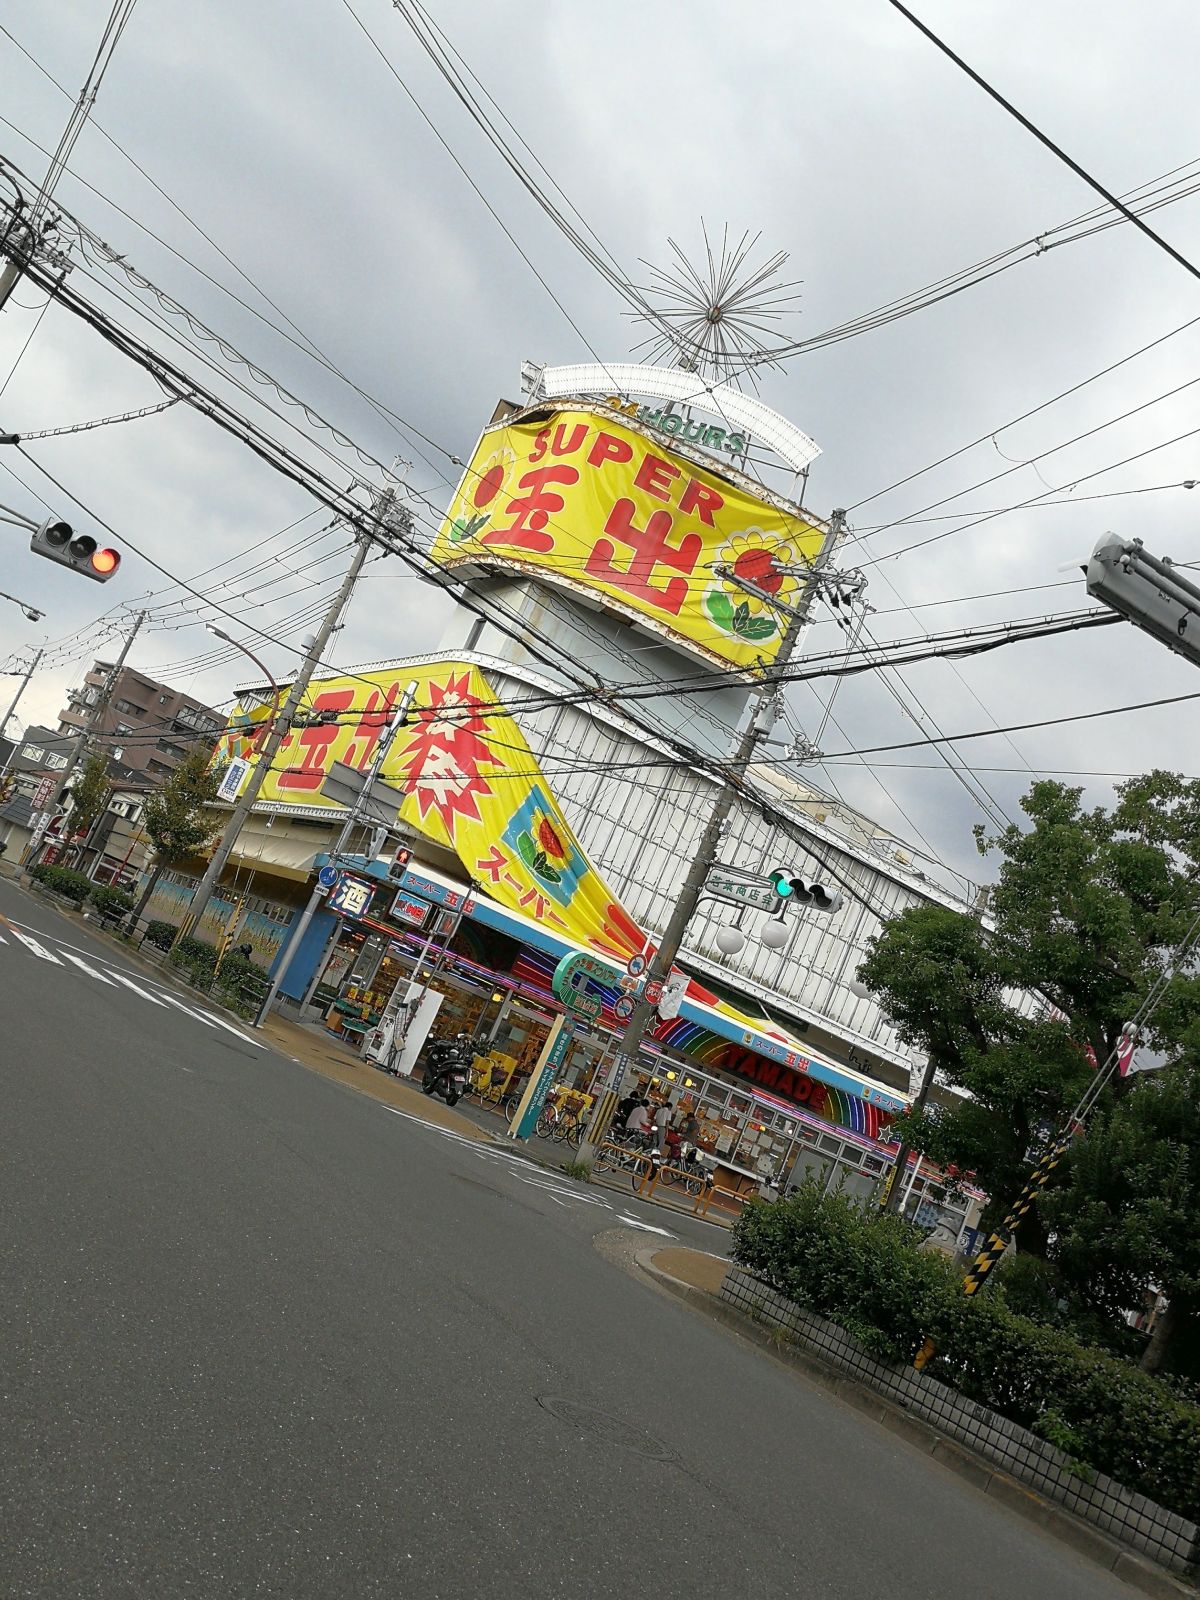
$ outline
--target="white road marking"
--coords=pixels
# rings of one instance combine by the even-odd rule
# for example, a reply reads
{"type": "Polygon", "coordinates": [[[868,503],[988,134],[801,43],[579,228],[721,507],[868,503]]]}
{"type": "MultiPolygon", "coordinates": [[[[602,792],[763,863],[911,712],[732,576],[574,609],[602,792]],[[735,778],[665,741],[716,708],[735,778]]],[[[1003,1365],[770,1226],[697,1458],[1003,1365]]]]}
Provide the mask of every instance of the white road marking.
{"type": "Polygon", "coordinates": [[[136,983],[116,968],[110,968],[111,975],[114,980],[154,1004],[164,1006],[165,1002],[136,983]]]}
{"type": "MultiPolygon", "coordinates": [[[[42,932],[24,924],[14,924],[10,919],[0,918],[11,934],[41,958],[56,964],[63,964],[63,959],[104,984],[122,986],[157,1005],[168,1005],[209,1026],[223,1029],[245,1043],[259,1049],[267,1048],[262,1042],[225,1019],[188,1004],[169,990],[144,978],[147,987],[142,987],[106,958],[98,958],[91,949],[71,944],[55,935],[54,940],[58,955],[44,947],[33,934],[42,932]],[[86,955],[93,961],[104,960],[106,964],[103,969],[82,958],[86,955]]],[[[0,943],[8,943],[1,933],[0,943]]]]}
{"type": "Polygon", "coordinates": [[[92,966],[81,957],[60,946],[59,953],[62,958],[76,966],[84,972],[102,982],[111,986],[114,981],[98,969],[92,966]]]}
{"type": "Polygon", "coordinates": [[[35,938],[10,924],[10,932],[30,951],[39,958],[54,964],[62,965],[58,957],[45,947],[35,938]]]}
{"type": "Polygon", "coordinates": [[[653,1232],[669,1238],[677,1237],[667,1229],[644,1222],[625,1213],[618,1213],[619,1220],[640,1230],[653,1232]]]}

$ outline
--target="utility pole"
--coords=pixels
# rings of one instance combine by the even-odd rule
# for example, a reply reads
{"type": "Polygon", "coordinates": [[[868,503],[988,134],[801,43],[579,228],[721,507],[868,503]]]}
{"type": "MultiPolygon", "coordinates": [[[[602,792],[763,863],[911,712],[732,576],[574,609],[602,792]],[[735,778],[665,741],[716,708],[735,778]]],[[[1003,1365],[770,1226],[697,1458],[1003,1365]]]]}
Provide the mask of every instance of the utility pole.
{"type": "Polygon", "coordinates": [[[47,807],[46,821],[39,826],[24,854],[22,864],[32,862],[41,847],[50,820],[60,803],[68,783],[85,752],[107,706],[110,695],[136,637],[149,614],[142,610],[137,615],[119,654],[75,743],[66,767],[61,774],[56,787],[47,807]]]}
{"type": "MultiPolygon", "coordinates": [[[[348,811],[329,858],[330,864],[336,866],[354,828],[359,825],[363,810],[368,806],[371,794],[396,735],[405,722],[419,686],[415,680],[407,685],[395,707],[388,724],[381,734],[375,756],[367,773],[361,791],[348,811]]],[[[274,1000],[317,909],[328,890],[317,882],[278,959],[270,986],[254,1020],[253,1026],[260,1029],[271,1009],[274,1000]]]]}
{"type": "MultiPolygon", "coordinates": [[[[677,899],[646,974],[647,984],[667,980],[716,857],[721,836],[739,791],[729,774],[744,776],[758,746],[767,737],[775,720],[774,699],[779,691],[768,676],[753,713],[726,768],[726,774],[699,841],[677,899]]],[[[637,1000],[615,1056],[609,1089],[598,1098],[586,1136],[588,1146],[601,1142],[620,1093],[626,1069],[635,1064],[654,1009],[644,998],[637,1000]]],[[[845,526],[845,511],[831,512],[829,534],[789,617],[772,670],[786,668],[820,587],[820,576],[845,526]]]]}
{"type": "MultiPolygon", "coordinates": [[[[0,723],[0,738],[5,737],[8,724],[13,715],[20,700],[44,654],[44,648],[39,648],[26,670],[19,686],[0,723]]],[[[0,772],[0,780],[7,775],[17,754],[18,745],[14,739],[13,747],[0,772]]]]}
{"type": "MultiPolygon", "coordinates": [[[[309,645],[285,702],[250,770],[206,871],[194,894],[176,935],[175,943],[192,933],[199,923],[283,741],[289,734],[316,667],[323,657],[343,610],[348,602],[365,561],[370,541],[366,533],[357,534],[355,552],[339,589],[326,613],[318,632],[309,645]]],[[[375,516],[380,519],[391,509],[396,493],[388,488],[376,494],[372,508],[375,516]]]]}

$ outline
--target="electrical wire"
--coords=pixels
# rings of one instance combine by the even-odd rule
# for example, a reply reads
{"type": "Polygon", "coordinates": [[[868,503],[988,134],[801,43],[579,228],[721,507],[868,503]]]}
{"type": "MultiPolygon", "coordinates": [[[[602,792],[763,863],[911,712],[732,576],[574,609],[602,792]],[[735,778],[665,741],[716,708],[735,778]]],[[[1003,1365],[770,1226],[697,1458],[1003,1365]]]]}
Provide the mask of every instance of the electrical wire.
{"type": "Polygon", "coordinates": [[[1200,269],[1173,247],[1069,155],[997,90],[899,0],[888,0],[889,4],[902,15],[969,77],[1063,163],[1162,250],[1194,277],[1200,279],[1200,269]]]}

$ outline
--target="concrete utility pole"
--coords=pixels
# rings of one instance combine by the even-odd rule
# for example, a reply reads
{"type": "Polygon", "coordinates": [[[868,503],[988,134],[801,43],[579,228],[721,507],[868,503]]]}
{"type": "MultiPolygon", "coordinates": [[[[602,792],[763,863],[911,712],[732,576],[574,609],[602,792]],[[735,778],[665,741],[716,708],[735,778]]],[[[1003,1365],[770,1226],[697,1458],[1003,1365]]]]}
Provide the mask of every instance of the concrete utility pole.
{"type": "Polygon", "coordinates": [[[47,821],[41,825],[31,840],[22,859],[22,864],[31,862],[41,847],[50,819],[60,803],[68,783],[85,752],[107,705],[109,697],[136,637],[149,614],[143,611],[138,614],[117,658],[75,743],[66,767],[63,771],[47,807],[47,821]]]}
{"type": "MultiPolygon", "coordinates": [[[[674,907],[646,973],[647,982],[662,982],[669,976],[715,860],[722,832],[739,792],[728,774],[723,782],[697,846],[674,907]]],[[[655,1008],[640,998],[629,1020],[614,1061],[611,1084],[607,1092],[598,1099],[586,1137],[589,1147],[601,1142],[621,1090],[626,1070],[635,1064],[655,1008]]],[[[838,509],[831,513],[829,534],[793,609],[771,671],[787,666],[820,586],[820,576],[845,526],[845,513],[838,509]]],[[[767,737],[775,720],[774,699],[778,688],[769,681],[760,691],[758,704],[725,770],[743,777],[761,741],[767,737]]]]}
{"type": "MultiPolygon", "coordinates": [[[[397,732],[404,725],[418,688],[417,681],[407,685],[380,737],[374,757],[359,795],[347,813],[330,855],[330,864],[336,866],[354,828],[358,825],[397,732]]],[[[255,1028],[261,1027],[271,1009],[277,994],[308,928],[327,890],[319,883],[314,886],[306,905],[278,959],[269,989],[254,1020],[255,1028]]]]}
{"type": "MultiPolygon", "coordinates": [[[[39,648],[26,670],[19,686],[0,723],[0,738],[5,737],[8,724],[44,654],[44,648],[39,648]]],[[[0,779],[6,776],[14,761],[18,750],[18,743],[14,739],[12,750],[6,760],[4,766],[0,771],[0,779]]]]}
{"type": "MultiPolygon", "coordinates": [[[[225,866],[284,739],[290,732],[316,667],[323,657],[342,613],[351,596],[369,549],[369,538],[361,532],[357,537],[355,552],[341,585],[325,615],[318,632],[309,645],[282,709],[247,775],[243,786],[209,864],[176,935],[175,943],[192,933],[202,918],[225,866]]],[[[376,515],[382,517],[394,501],[394,490],[385,490],[376,497],[373,508],[376,515]]]]}

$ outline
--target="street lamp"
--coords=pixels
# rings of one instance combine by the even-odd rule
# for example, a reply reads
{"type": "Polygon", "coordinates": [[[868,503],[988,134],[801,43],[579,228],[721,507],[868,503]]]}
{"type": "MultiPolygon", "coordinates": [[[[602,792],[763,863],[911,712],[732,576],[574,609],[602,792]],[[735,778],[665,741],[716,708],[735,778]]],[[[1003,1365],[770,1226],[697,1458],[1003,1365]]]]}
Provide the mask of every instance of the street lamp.
{"type": "Polygon", "coordinates": [[[207,631],[239,651],[254,663],[263,674],[271,685],[273,700],[270,720],[259,734],[258,739],[272,726],[278,715],[281,691],[279,685],[265,664],[243,643],[213,623],[209,622],[204,624],[207,631]]]}
{"type": "Polygon", "coordinates": [[[20,607],[29,620],[34,622],[44,619],[45,613],[33,606],[0,590],[0,599],[6,600],[20,607]]]}

